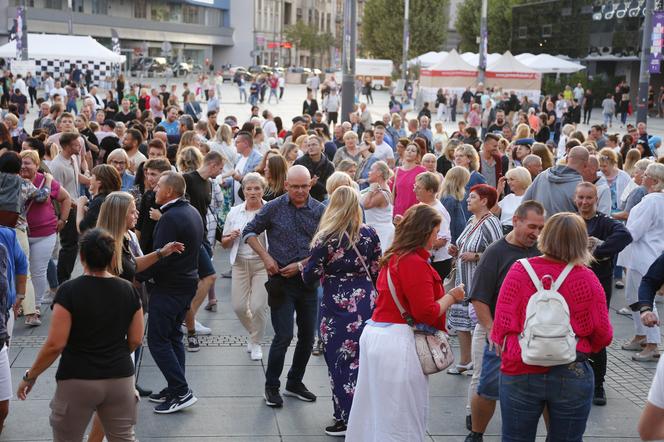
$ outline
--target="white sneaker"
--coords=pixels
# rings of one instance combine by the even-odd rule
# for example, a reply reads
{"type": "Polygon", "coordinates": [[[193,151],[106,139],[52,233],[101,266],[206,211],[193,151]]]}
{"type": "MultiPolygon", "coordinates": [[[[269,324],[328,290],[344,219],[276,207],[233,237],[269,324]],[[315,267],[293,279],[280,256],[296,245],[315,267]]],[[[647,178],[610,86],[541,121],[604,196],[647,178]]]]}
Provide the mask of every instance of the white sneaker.
{"type": "Polygon", "coordinates": [[[250,341],[247,342],[246,351],[248,353],[252,353],[254,348],[254,344],[250,341]]]}
{"type": "Polygon", "coordinates": [[[260,344],[254,344],[251,352],[251,356],[250,357],[252,361],[258,361],[262,360],[263,356],[262,349],[260,344]]]}
{"type": "MultiPolygon", "coordinates": [[[[196,320],[195,323],[195,330],[197,335],[211,335],[211,329],[207,327],[206,327],[196,320]]],[[[186,335],[188,331],[186,325],[183,323],[181,326],[182,333],[186,335]]]]}

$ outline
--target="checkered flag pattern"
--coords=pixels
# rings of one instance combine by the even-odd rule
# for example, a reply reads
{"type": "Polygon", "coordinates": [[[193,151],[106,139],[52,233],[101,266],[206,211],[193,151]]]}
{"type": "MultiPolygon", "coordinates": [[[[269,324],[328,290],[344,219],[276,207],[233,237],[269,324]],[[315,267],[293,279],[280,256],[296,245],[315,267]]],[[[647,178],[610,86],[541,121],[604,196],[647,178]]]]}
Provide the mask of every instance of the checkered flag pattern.
{"type": "Polygon", "coordinates": [[[113,64],[105,61],[87,61],[81,60],[69,61],[71,60],[64,61],[40,59],[42,60],[35,60],[36,71],[40,73],[47,72],[57,79],[64,76],[67,79],[74,66],[77,66],[82,69],[83,65],[87,64],[88,68],[92,70],[93,76],[92,74],[93,83],[99,84],[106,81],[107,77],[111,77],[113,73],[113,64]]]}

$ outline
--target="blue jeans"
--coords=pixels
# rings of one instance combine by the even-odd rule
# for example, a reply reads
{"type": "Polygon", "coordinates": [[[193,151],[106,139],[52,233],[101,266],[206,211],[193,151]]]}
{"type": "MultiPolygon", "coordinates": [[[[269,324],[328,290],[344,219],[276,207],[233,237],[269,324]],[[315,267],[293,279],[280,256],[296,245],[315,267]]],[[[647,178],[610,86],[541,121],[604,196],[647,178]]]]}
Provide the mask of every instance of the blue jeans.
{"type": "Polygon", "coordinates": [[[590,365],[587,361],[552,367],[547,374],[509,375],[501,372],[500,383],[500,395],[502,423],[502,442],[525,442],[535,441],[538,422],[546,404],[548,408],[550,419],[548,441],[553,442],[582,442],[591,405],[594,388],[594,376],[590,365]]]}
{"type": "Polygon", "coordinates": [[[288,383],[302,381],[313,346],[317,315],[317,302],[316,287],[306,286],[298,274],[294,277],[287,279],[283,303],[275,307],[271,306],[271,319],[275,334],[270,348],[266,373],[266,387],[280,387],[280,380],[287,350],[293,337],[294,317],[295,312],[298,332],[297,339],[297,344],[295,349],[291,368],[288,374],[288,383]]]}
{"type": "Polygon", "coordinates": [[[195,293],[195,285],[190,294],[175,295],[159,293],[156,289],[151,295],[149,304],[148,327],[148,347],[155,362],[167,381],[167,391],[170,396],[184,395],[189,389],[185,376],[185,352],[181,327],[188,309],[195,293]]]}

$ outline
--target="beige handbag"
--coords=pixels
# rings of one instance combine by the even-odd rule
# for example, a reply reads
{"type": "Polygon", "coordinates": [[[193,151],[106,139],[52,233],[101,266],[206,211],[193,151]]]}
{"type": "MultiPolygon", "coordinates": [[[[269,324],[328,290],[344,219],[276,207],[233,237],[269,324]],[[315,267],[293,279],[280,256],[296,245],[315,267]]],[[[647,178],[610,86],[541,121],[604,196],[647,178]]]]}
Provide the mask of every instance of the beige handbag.
{"type": "Polygon", "coordinates": [[[439,330],[434,333],[425,332],[416,328],[413,317],[407,313],[397,297],[395,288],[388,267],[387,274],[388,285],[393,299],[401,315],[406,321],[407,324],[413,328],[415,340],[416,351],[421,364],[422,370],[425,375],[433,374],[444,370],[454,363],[454,355],[445,333],[439,330]]]}

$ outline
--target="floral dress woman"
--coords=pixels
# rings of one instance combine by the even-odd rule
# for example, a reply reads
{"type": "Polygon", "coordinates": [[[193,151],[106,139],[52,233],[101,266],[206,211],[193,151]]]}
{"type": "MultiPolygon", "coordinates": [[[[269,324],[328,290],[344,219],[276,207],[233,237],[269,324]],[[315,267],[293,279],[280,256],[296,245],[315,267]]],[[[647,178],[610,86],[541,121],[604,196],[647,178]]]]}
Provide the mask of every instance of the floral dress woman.
{"type": "Polygon", "coordinates": [[[336,238],[316,243],[312,248],[311,258],[303,272],[303,277],[306,283],[312,283],[320,279],[323,287],[323,296],[320,308],[321,321],[320,328],[324,355],[327,365],[333,394],[334,420],[347,423],[357,379],[359,363],[359,340],[366,321],[371,318],[375,305],[376,294],[374,285],[379,273],[380,243],[376,231],[371,227],[362,225],[356,247],[363,258],[360,259],[352,246],[346,240],[341,243],[336,238]],[[370,279],[362,263],[363,259],[371,275],[370,279]]]}

